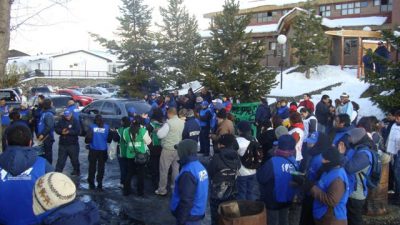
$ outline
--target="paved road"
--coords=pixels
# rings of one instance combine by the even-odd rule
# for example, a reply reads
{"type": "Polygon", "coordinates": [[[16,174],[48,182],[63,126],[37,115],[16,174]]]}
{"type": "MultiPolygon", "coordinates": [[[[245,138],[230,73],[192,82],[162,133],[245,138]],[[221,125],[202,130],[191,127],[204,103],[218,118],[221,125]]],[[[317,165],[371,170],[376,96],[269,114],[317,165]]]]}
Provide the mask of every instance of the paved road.
{"type": "MultiPolygon", "coordinates": [[[[93,191],[88,189],[87,177],[88,169],[88,150],[85,149],[84,140],[81,136],[80,141],[80,152],[81,174],[80,178],[72,177],[76,183],[78,188],[78,195],[82,200],[86,201],[90,199],[96,202],[99,206],[102,224],[111,225],[174,225],[175,221],[169,210],[169,205],[170,195],[166,197],[159,197],[154,194],[154,190],[149,179],[146,179],[145,188],[145,197],[138,197],[134,194],[127,197],[122,195],[122,191],[118,186],[120,173],[117,159],[107,161],[104,182],[103,184],[104,192],[93,191]]],[[[53,146],[54,161],[53,164],[55,167],[58,151],[58,142],[56,137],[56,141],[53,146]]],[[[72,172],[72,168],[69,159],[63,172],[68,175],[72,172]]],[[[203,224],[210,224],[209,219],[209,212],[203,222],[203,224]]],[[[133,182],[136,182],[134,177],[133,182]]]]}

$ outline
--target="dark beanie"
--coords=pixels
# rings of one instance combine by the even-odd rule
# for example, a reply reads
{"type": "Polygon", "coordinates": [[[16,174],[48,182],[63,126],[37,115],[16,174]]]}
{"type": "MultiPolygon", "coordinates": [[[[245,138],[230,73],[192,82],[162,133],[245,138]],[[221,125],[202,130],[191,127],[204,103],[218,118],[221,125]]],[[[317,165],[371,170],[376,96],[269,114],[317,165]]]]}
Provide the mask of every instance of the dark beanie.
{"type": "Polygon", "coordinates": [[[228,118],[227,117],[227,113],[225,109],[222,109],[218,111],[216,116],[219,118],[224,119],[228,118]]]}
{"type": "Polygon", "coordinates": [[[325,150],[322,152],[322,156],[324,159],[329,161],[331,165],[336,166],[340,165],[342,157],[338,149],[333,147],[329,147],[329,148],[325,150]]]}
{"type": "Polygon", "coordinates": [[[248,133],[251,132],[251,124],[247,121],[241,121],[237,124],[237,128],[240,132],[244,133],[248,133]]]}
{"type": "Polygon", "coordinates": [[[283,135],[279,137],[278,142],[278,149],[280,150],[284,150],[293,151],[295,149],[296,143],[295,139],[290,135],[283,135]]]}
{"type": "Polygon", "coordinates": [[[230,134],[224,134],[220,136],[218,140],[218,143],[228,148],[233,147],[236,143],[237,145],[236,137],[234,135],[230,134]]]}

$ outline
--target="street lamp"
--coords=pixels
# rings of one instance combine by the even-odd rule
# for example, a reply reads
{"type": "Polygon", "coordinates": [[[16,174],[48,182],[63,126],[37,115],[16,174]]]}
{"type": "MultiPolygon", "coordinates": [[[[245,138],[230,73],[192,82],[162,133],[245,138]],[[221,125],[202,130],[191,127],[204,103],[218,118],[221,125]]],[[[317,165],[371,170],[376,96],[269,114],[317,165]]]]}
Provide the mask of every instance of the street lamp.
{"type": "Polygon", "coordinates": [[[281,46],[282,51],[281,52],[281,59],[279,64],[280,66],[281,72],[281,76],[280,89],[282,89],[283,85],[283,68],[284,62],[283,58],[284,46],[285,42],[286,44],[287,38],[285,35],[282,34],[278,36],[277,39],[278,42],[281,46]]]}

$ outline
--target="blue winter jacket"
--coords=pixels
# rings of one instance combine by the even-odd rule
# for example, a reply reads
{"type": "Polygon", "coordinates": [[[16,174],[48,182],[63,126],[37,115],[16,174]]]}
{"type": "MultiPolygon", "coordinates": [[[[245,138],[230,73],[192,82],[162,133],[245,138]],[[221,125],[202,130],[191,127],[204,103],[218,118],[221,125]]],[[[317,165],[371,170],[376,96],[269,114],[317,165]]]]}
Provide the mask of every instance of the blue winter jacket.
{"type": "Polygon", "coordinates": [[[74,200],[73,202],[62,206],[56,209],[51,211],[44,219],[42,224],[45,225],[96,225],[100,224],[100,218],[99,211],[95,203],[91,201],[89,202],[83,202],[79,200],[74,200]]]}
{"type": "Polygon", "coordinates": [[[54,118],[55,114],[56,114],[54,109],[50,109],[42,112],[40,118],[38,126],[37,135],[38,136],[43,135],[44,137],[48,136],[47,139],[53,141],[54,141],[54,132],[55,120],[54,118]]]}
{"type": "Polygon", "coordinates": [[[79,121],[80,113],[79,108],[74,104],[75,105],[68,106],[67,108],[72,114],[73,112],[73,118],[78,121],[79,121]]]}
{"type": "Polygon", "coordinates": [[[257,109],[256,111],[255,120],[257,123],[261,123],[270,119],[271,118],[271,114],[269,106],[266,104],[260,104],[257,109]]]}
{"type": "Polygon", "coordinates": [[[346,143],[344,144],[348,144],[348,142],[347,138],[344,138],[348,131],[354,128],[353,126],[349,126],[349,127],[340,128],[336,130],[335,135],[332,142],[333,145],[337,146],[340,141],[342,141],[346,143]]]}
{"type": "Polygon", "coordinates": [[[261,200],[263,200],[265,204],[267,209],[276,210],[280,209],[285,208],[291,205],[295,192],[295,188],[289,184],[292,180],[292,176],[290,172],[298,170],[298,165],[294,157],[285,158],[278,156],[274,156],[258,169],[256,176],[260,186],[261,200]]]}
{"type": "Polygon", "coordinates": [[[187,139],[191,139],[197,142],[199,141],[200,127],[199,123],[196,119],[195,117],[187,117],[186,120],[182,134],[182,140],[187,139]]]}
{"type": "Polygon", "coordinates": [[[277,114],[282,120],[283,118],[283,120],[288,118],[289,116],[289,108],[286,106],[284,106],[277,109],[277,114]]]}
{"type": "Polygon", "coordinates": [[[175,181],[175,187],[174,192],[172,198],[170,207],[173,214],[177,220],[177,224],[184,224],[190,221],[196,221],[200,220],[204,218],[207,206],[208,192],[209,180],[207,171],[202,164],[201,164],[196,156],[189,156],[180,160],[182,168],[178,176],[175,181]]]}
{"type": "Polygon", "coordinates": [[[42,216],[38,217],[34,215],[32,206],[33,204],[32,195],[34,184],[38,178],[48,172],[54,171],[50,164],[44,159],[37,156],[37,151],[31,147],[13,146],[8,146],[3,154],[0,155],[0,171],[1,175],[0,186],[0,224],[15,225],[27,225],[40,223],[42,216]]]}

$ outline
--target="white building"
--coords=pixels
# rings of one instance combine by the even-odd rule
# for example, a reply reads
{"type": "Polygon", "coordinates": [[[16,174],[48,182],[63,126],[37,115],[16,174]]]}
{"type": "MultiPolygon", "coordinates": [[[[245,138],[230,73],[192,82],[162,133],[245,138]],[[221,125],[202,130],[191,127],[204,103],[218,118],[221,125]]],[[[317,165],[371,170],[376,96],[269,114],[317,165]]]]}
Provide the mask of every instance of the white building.
{"type": "Polygon", "coordinates": [[[16,65],[27,69],[32,75],[36,74],[36,75],[40,74],[46,76],[55,76],[78,77],[106,77],[115,75],[120,71],[120,67],[123,66],[123,62],[118,61],[117,57],[106,52],[96,51],[79,50],[70,52],[58,54],[47,54],[35,56],[26,56],[10,58],[8,60],[8,64],[16,64],[16,65]]]}

